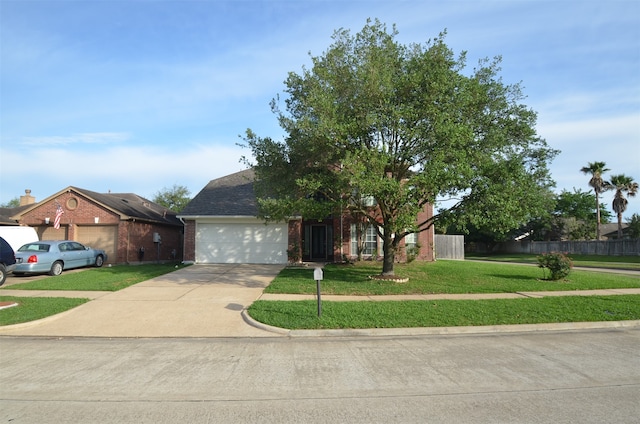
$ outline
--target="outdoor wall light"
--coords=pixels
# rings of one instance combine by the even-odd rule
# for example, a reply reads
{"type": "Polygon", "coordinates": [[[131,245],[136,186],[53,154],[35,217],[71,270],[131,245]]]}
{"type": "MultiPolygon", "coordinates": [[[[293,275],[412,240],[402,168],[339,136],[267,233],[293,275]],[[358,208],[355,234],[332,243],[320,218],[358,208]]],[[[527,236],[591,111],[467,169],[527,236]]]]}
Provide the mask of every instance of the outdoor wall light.
{"type": "Polygon", "coordinates": [[[45,217],[44,220],[45,224],[47,224],[47,226],[50,222],[50,217],[45,217]]]}
{"type": "Polygon", "coordinates": [[[99,223],[99,217],[94,217],[94,221],[96,224],[99,223]]]}

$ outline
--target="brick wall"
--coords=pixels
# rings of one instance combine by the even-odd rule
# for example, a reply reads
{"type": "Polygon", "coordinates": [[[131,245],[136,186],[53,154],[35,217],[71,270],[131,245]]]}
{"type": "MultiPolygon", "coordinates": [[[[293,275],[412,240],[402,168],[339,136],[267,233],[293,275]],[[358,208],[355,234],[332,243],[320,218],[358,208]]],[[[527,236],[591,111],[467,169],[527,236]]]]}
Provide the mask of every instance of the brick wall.
{"type": "Polygon", "coordinates": [[[195,261],[195,250],[196,228],[196,220],[185,220],[184,233],[184,261],[195,261]]]}

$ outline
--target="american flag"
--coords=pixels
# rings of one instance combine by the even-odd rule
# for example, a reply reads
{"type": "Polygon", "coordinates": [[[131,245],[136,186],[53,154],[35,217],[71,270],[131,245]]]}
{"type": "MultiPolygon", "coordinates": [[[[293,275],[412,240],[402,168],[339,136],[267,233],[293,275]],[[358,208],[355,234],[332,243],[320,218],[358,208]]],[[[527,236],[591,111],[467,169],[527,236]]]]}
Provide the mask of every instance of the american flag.
{"type": "Polygon", "coordinates": [[[58,204],[56,211],[56,213],[54,221],[54,227],[55,229],[59,229],[60,228],[60,224],[61,216],[62,216],[64,212],[61,206],[59,205],[58,204]]]}

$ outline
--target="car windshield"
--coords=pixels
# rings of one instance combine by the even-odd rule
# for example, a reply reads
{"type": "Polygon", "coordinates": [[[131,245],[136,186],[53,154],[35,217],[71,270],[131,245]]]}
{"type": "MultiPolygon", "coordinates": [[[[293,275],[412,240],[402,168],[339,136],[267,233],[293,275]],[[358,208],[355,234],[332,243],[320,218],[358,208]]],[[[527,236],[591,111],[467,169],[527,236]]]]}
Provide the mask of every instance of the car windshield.
{"type": "Polygon", "coordinates": [[[20,252],[48,252],[50,248],[50,244],[34,243],[30,243],[24,245],[17,250],[20,252]]]}

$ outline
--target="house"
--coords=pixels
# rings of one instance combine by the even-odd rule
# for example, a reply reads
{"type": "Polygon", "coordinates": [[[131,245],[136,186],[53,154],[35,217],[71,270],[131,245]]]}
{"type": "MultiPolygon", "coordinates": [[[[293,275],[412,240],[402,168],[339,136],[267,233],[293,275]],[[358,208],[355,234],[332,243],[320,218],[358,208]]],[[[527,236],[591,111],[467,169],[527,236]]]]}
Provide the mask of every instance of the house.
{"type": "MultiPolygon", "coordinates": [[[[312,220],[293,216],[286,222],[265,222],[257,217],[258,208],[253,186],[255,175],[251,168],[209,182],[190,202],[178,216],[185,223],[184,250],[184,260],[197,263],[254,263],[279,264],[297,260],[331,262],[357,257],[357,244],[355,236],[355,227],[349,215],[335,216],[320,220],[312,220]]],[[[416,247],[416,258],[420,260],[433,260],[433,228],[407,237],[403,243],[416,247]]],[[[365,258],[382,256],[382,243],[373,227],[368,227],[365,236],[365,258]]],[[[424,220],[434,213],[430,205],[419,215],[418,220],[424,220]]],[[[405,257],[403,248],[396,258],[402,261],[405,257]]]]}
{"type": "Polygon", "coordinates": [[[155,261],[178,260],[182,259],[183,233],[183,225],[174,212],[135,194],[98,193],[80,188],[70,186],[39,202],[32,198],[22,199],[31,195],[27,189],[27,196],[21,196],[21,206],[14,209],[9,219],[17,225],[27,225],[36,229],[40,240],[54,240],[65,239],[74,240],[89,246],[105,250],[108,256],[108,263],[125,263],[155,261]],[[59,213],[59,225],[56,225],[56,217],[59,213]]]}
{"type": "MultiPolygon", "coordinates": [[[[601,236],[603,240],[611,240],[618,239],[618,223],[608,223],[606,224],[601,224],[601,236]]],[[[629,223],[622,223],[621,228],[622,226],[622,239],[629,239],[631,238],[630,234],[629,223]]]]}

